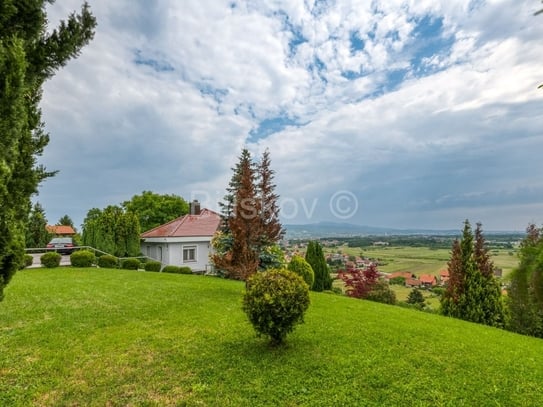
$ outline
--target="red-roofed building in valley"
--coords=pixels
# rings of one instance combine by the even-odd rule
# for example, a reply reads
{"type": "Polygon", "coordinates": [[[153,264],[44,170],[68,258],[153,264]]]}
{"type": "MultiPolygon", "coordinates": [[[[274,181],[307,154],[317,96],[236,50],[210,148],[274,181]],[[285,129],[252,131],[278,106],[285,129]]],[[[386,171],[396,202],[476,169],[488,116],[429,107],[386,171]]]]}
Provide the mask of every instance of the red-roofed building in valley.
{"type": "Polygon", "coordinates": [[[75,231],[71,226],[61,225],[47,225],[46,228],[48,232],[56,236],[60,237],[67,236],[65,237],[73,236],[77,233],[75,231]]]}
{"type": "Polygon", "coordinates": [[[409,278],[405,280],[405,286],[408,287],[419,287],[421,286],[421,282],[419,279],[413,278],[409,278]]]}
{"type": "Polygon", "coordinates": [[[415,276],[410,272],[394,272],[390,274],[385,277],[389,280],[397,278],[411,279],[415,276]]]}
{"type": "Polygon", "coordinates": [[[421,275],[419,279],[422,285],[426,287],[434,287],[437,283],[436,277],[432,275],[421,275]]]}
{"type": "Polygon", "coordinates": [[[142,241],[141,248],[143,254],[160,262],[164,265],[189,266],[195,272],[204,272],[209,271],[210,267],[209,255],[211,251],[211,239],[218,229],[221,222],[220,214],[208,209],[200,210],[199,203],[195,200],[190,207],[190,213],[141,234],[142,241]]]}
{"type": "Polygon", "coordinates": [[[446,285],[449,280],[450,276],[449,275],[449,271],[447,270],[442,270],[439,272],[440,280],[440,285],[446,285]]]}

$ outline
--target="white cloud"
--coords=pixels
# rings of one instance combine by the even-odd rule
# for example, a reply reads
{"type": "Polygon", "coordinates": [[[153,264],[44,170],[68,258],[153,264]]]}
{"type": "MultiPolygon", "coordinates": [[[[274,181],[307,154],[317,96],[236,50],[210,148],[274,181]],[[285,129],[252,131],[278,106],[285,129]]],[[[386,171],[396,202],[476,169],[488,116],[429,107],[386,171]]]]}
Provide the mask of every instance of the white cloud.
{"type": "MultiPolygon", "coordinates": [[[[377,2],[343,1],[322,3],[281,1],[163,1],[159,2],[90,0],[91,8],[99,20],[95,39],[80,56],[46,84],[42,106],[51,141],[42,160],[52,169],[61,169],[61,174],[43,184],[39,197],[53,222],[66,212],[80,221],[88,209],[121,202],[146,189],[166,193],[207,193],[210,201],[221,198],[233,165],[243,145],[247,145],[257,154],[269,146],[281,194],[286,197],[324,200],[338,190],[354,190],[366,204],[354,222],[415,227],[422,218],[438,227],[455,223],[461,208],[439,209],[440,216],[428,216],[417,202],[432,202],[447,194],[453,197],[483,191],[507,190],[524,175],[523,184],[533,183],[542,169],[537,160],[527,161],[522,153],[541,150],[541,119],[538,113],[543,93],[535,88],[543,81],[538,60],[543,51],[543,29],[529,1],[474,2],[398,1],[377,2]],[[296,118],[302,126],[291,126],[257,141],[248,135],[265,120],[279,117],[296,118]],[[438,37],[422,37],[416,26],[425,17],[443,24],[438,37]],[[491,157],[484,149],[493,149],[495,162],[507,163],[512,176],[480,166],[479,159],[490,167],[491,157]],[[405,80],[391,83],[388,74],[396,70],[405,71],[405,80]],[[414,56],[423,46],[427,47],[419,69],[414,56]],[[363,42],[363,49],[353,49],[351,40],[354,34],[363,42]],[[510,142],[521,134],[525,143],[510,142]],[[454,162],[463,167],[463,173],[455,170],[454,162]],[[84,186],[73,194],[73,185],[84,186]],[[347,79],[349,72],[361,77],[347,79]]],[[[80,0],[57,2],[48,8],[52,24],[80,6],[80,0]]],[[[499,218],[507,211],[501,207],[488,215],[499,229],[499,218]]],[[[330,214],[323,203],[312,220],[326,219],[330,214]]],[[[511,219],[519,219],[513,212],[521,205],[511,202],[511,219]]]]}

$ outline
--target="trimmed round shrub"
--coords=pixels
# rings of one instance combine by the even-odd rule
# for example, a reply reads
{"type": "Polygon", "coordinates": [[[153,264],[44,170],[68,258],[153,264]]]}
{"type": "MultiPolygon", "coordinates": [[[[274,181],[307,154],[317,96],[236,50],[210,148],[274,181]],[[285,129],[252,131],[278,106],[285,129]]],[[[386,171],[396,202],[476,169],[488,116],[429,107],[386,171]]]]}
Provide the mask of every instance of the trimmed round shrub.
{"type": "Polygon", "coordinates": [[[60,265],[61,257],[62,257],[59,253],[50,251],[42,255],[41,255],[40,259],[41,263],[44,267],[51,268],[55,268],[59,266],[60,265]]]}
{"type": "Polygon", "coordinates": [[[161,263],[157,261],[147,261],[144,266],[144,268],[146,271],[159,272],[161,268],[161,263]]]}
{"type": "Polygon", "coordinates": [[[247,315],[258,336],[264,335],[270,337],[272,345],[278,345],[284,342],[286,335],[294,329],[295,325],[304,322],[304,315],[310,303],[309,290],[308,286],[300,276],[285,269],[270,269],[266,271],[255,274],[247,280],[246,289],[243,299],[243,310],[247,315]]]}
{"type": "Polygon", "coordinates": [[[307,284],[310,289],[313,285],[315,277],[314,272],[311,266],[303,257],[297,256],[293,256],[291,260],[288,265],[288,270],[293,272],[302,277],[307,284]]]}
{"type": "Polygon", "coordinates": [[[96,261],[96,257],[94,253],[88,250],[80,250],[73,252],[70,256],[70,262],[73,267],[91,267],[96,261]]]}
{"type": "Polygon", "coordinates": [[[121,261],[121,267],[122,269],[133,270],[137,270],[139,269],[141,264],[139,260],[134,258],[126,258],[121,261]]]}
{"type": "Polygon", "coordinates": [[[99,257],[97,263],[99,267],[104,268],[117,268],[118,266],[118,258],[112,255],[110,255],[106,254],[99,257]]]}
{"type": "Polygon", "coordinates": [[[162,270],[162,272],[167,273],[172,273],[179,274],[180,272],[180,267],[173,265],[166,265],[162,270]]]}
{"type": "Polygon", "coordinates": [[[180,266],[179,269],[179,273],[182,274],[192,274],[192,269],[190,267],[186,266],[180,266]]]}
{"type": "Polygon", "coordinates": [[[29,254],[25,254],[24,261],[24,267],[28,267],[32,265],[33,263],[33,256],[29,254]]]}

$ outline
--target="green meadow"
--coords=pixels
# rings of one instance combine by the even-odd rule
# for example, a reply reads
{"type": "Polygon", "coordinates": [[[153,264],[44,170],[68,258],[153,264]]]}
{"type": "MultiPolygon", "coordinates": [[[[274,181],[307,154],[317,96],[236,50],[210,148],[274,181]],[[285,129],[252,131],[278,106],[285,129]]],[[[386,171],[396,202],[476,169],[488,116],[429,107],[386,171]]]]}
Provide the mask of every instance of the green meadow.
{"type": "Polygon", "coordinates": [[[313,293],[305,324],[301,325],[288,337],[286,347],[271,348],[265,339],[256,337],[240,308],[244,283],[211,277],[99,269],[58,268],[20,271],[8,287],[5,300],[0,305],[0,406],[367,406],[543,406],[543,341],[492,328],[422,312],[324,293],[313,293]]]}
{"type": "MultiPolygon", "coordinates": [[[[409,271],[417,275],[424,274],[438,275],[439,271],[447,268],[447,262],[450,257],[450,249],[434,249],[426,247],[389,246],[379,247],[366,247],[362,248],[352,247],[347,247],[346,245],[333,248],[325,248],[326,253],[334,252],[335,253],[339,252],[355,256],[361,256],[370,258],[379,259],[380,263],[379,270],[386,272],[409,271]]],[[[512,269],[518,265],[518,258],[516,252],[509,249],[493,249],[490,253],[495,266],[503,269],[504,275],[507,275],[512,269]]]]}

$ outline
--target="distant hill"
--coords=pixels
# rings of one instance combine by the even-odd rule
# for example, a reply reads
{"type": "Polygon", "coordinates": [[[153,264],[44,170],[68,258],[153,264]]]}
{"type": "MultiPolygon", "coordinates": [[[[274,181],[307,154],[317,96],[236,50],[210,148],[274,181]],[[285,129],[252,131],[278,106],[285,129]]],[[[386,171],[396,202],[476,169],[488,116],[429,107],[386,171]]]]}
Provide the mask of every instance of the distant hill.
{"type": "MultiPolygon", "coordinates": [[[[285,225],[287,239],[319,238],[328,237],[371,236],[404,235],[413,235],[452,236],[461,234],[461,228],[452,230],[428,229],[401,229],[352,224],[351,223],[329,222],[321,222],[309,224],[293,224],[285,225]]],[[[513,231],[493,231],[486,234],[520,234],[523,232],[513,231]]]]}

